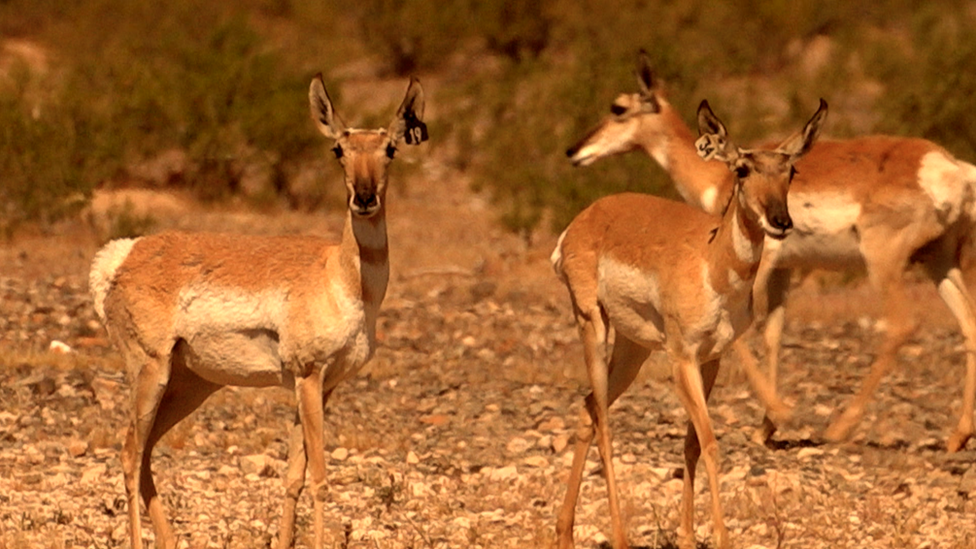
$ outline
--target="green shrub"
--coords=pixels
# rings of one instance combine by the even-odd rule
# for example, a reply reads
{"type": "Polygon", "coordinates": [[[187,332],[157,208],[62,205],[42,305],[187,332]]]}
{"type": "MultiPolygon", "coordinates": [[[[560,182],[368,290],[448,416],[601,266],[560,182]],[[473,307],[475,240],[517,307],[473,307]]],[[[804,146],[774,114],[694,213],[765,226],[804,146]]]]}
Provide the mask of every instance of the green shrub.
{"type": "Polygon", "coordinates": [[[93,183],[109,175],[118,165],[102,148],[102,140],[90,136],[98,134],[98,126],[79,105],[45,101],[32,91],[37,83],[25,66],[16,71],[10,81],[0,84],[0,231],[7,235],[23,223],[28,221],[53,222],[80,209],[90,197],[93,183]]]}
{"type": "Polygon", "coordinates": [[[907,46],[893,39],[883,40],[877,43],[871,64],[873,75],[886,86],[878,101],[879,129],[893,133],[927,138],[945,147],[967,161],[976,161],[976,119],[973,115],[973,98],[976,94],[976,74],[972,67],[976,54],[976,34],[972,29],[972,20],[945,16],[945,7],[937,4],[917,10],[911,22],[911,40],[907,46]]]}
{"type": "MultiPolygon", "coordinates": [[[[321,141],[308,121],[305,97],[309,77],[319,70],[354,80],[379,73],[420,73],[428,87],[432,143],[456,168],[468,171],[477,187],[491,192],[508,227],[528,234],[546,218],[557,231],[584,207],[603,194],[629,189],[675,196],[667,175],[643,155],[628,155],[574,170],[562,152],[603,115],[616,93],[634,90],[634,54],[645,48],[676,109],[690,122],[700,99],[707,98],[741,143],[783,135],[805,121],[820,96],[832,104],[828,134],[844,135],[875,130],[928,137],[967,159],[976,157],[976,125],[966,109],[976,89],[976,76],[968,67],[976,52],[976,38],[966,0],[880,0],[871,4],[836,0],[743,0],[735,2],[614,0],[370,0],[343,4],[301,0],[242,0],[232,3],[174,0],[164,3],[117,0],[0,0],[0,38],[12,36],[37,40],[51,51],[52,71],[0,76],[0,208],[5,228],[30,219],[51,220],[70,213],[99,184],[128,177],[127,169],[173,148],[186,153],[188,167],[181,182],[206,199],[236,194],[249,167],[260,165],[270,188],[255,194],[263,200],[288,192],[288,182],[312,155],[321,155],[321,141]],[[831,42],[827,63],[812,69],[803,66],[811,39],[824,36],[831,42]],[[883,87],[875,108],[863,90],[866,79],[883,87]]],[[[334,96],[347,119],[386,122],[390,113],[364,112],[334,96]]]]}

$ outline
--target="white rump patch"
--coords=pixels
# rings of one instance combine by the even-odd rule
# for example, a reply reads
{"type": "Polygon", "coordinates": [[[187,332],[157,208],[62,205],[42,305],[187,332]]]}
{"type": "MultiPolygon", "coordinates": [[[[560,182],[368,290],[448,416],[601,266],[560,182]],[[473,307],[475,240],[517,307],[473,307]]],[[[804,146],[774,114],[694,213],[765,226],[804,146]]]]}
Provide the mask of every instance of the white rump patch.
{"type": "MultiPolygon", "coordinates": [[[[959,163],[941,151],[932,151],[922,157],[918,173],[918,183],[932,201],[935,208],[941,215],[951,223],[955,221],[962,212],[967,198],[967,194],[972,192],[959,163]]],[[[973,200],[970,195],[968,199],[973,200]]]]}
{"type": "Polygon", "coordinates": [[[565,278],[562,271],[562,263],[563,257],[561,248],[567,231],[564,230],[560,235],[557,241],[557,243],[551,255],[550,260],[553,268],[558,277],[565,281],[565,278]]]}
{"type": "Polygon", "coordinates": [[[113,283],[118,269],[130,253],[132,248],[139,239],[120,239],[111,241],[99,250],[93,259],[89,279],[89,289],[93,299],[95,311],[101,320],[105,323],[105,315],[104,304],[107,294],[113,283]]]}

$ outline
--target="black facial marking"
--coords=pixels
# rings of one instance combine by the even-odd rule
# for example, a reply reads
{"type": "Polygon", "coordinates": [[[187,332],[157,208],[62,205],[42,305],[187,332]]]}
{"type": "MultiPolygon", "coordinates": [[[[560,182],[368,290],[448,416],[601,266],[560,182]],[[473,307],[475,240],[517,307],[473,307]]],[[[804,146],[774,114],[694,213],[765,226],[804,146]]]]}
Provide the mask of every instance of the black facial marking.
{"type": "Polygon", "coordinates": [[[614,103],[611,107],[611,111],[614,115],[618,116],[622,115],[627,112],[627,108],[623,106],[615,104],[614,103]]]}
{"type": "Polygon", "coordinates": [[[736,166],[735,171],[736,177],[740,179],[744,179],[748,177],[750,173],[750,168],[745,165],[736,166]]]}
{"type": "Polygon", "coordinates": [[[334,153],[336,158],[339,159],[343,157],[343,151],[340,145],[337,144],[336,146],[332,148],[332,152],[334,153]]]}
{"type": "Polygon", "coordinates": [[[791,182],[798,172],[795,167],[791,166],[790,170],[789,179],[791,182]]]}
{"type": "Polygon", "coordinates": [[[391,144],[388,144],[386,148],[386,156],[392,160],[395,156],[396,150],[397,150],[395,146],[391,144]]]}

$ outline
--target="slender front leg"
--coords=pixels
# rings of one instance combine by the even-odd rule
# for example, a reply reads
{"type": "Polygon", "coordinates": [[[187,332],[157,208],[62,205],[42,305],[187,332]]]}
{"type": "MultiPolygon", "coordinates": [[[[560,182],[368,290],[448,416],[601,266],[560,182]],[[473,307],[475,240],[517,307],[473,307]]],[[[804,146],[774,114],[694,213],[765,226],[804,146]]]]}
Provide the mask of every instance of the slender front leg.
{"type": "Polygon", "coordinates": [[[724,517],[720,497],[718,458],[718,446],[715,438],[707,408],[707,400],[715,381],[719,366],[719,360],[713,360],[702,365],[700,370],[692,360],[685,360],[676,366],[675,377],[678,395],[689,415],[690,421],[685,443],[685,465],[682,502],[681,531],[682,545],[689,548],[694,547],[694,479],[699,456],[704,452],[705,467],[708,473],[712,504],[712,511],[716,544],[721,549],[727,549],[729,545],[728,533],[724,523],[724,517]]]}
{"type": "Polygon", "coordinates": [[[962,450],[974,433],[973,415],[976,396],[976,316],[973,309],[973,302],[964,282],[961,271],[957,268],[951,268],[944,279],[937,284],[940,295],[958,321],[962,333],[965,339],[966,361],[966,374],[964,386],[963,403],[957,427],[947,440],[947,451],[952,453],[962,450]]]}
{"type": "MultiPolygon", "coordinates": [[[[322,549],[324,541],[324,501],[328,487],[326,483],[326,469],[324,445],[324,398],[321,374],[316,370],[307,376],[296,380],[296,388],[298,400],[298,409],[303,431],[305,453],[313,490],[314,512],[314,549],[322,549]]],[[[291,474],[291,462],[288,469],[291,474]]]]}
{"type": "Polygon", "coordinates": [[[279,530],[278,549],[289,549],[293,544],[297,502],[304,488],[307,458],[304,443],[304,436],[300,413],[296,411],[294,422],[290,429],[288,452],[288,466],[286,476],[284,480],[285,490],[285,497],[279,530]]]}

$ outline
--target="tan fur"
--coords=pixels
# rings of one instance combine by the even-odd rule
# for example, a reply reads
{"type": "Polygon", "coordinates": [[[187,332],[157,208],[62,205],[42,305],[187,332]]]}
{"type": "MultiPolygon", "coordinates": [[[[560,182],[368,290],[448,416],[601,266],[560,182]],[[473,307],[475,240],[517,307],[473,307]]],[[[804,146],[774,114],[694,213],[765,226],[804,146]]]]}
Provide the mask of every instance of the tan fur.
{"type": "Polygon", "coordinates": [[[757,272],[766,235],[784,236],[791,226],[785,205],[792,164],[810,148],[826,115],[825,103],[806,127],[800,139],[789,139],[777,151],[744,151],[727,142],[725,128],[703,104],[699,111],[699,127],[705,143],[717,143],[713,150],[698,153],[714,156],[744,174],[721,219],[686,205],[645,195],[621,194],[600,199],[576,217],[561,236],[551,259],[558,276],[567,285],[581,334],[591,388],[582,417],[565,499],[557,520],[558,549],[572,548],[575,511],[587,451],[596,435],[607,483],[615,549],[629,548],[620,511],[614,474],[608,417],[608,406],[628,388],[651,350],[665,349],[671,361],[675,388],[690,418],[685,447],[685,477],[681,524],[683,546],[694,546],[693,509],[695,471],[699,457],[703,453],[710,484],[714,532],[719,548],[730,546],[719,497],[717,446],[706,405],[724,349],[749,326],[752,318],[752,282],[757,272]],[[610,328],[615,332],[611,358],[606,362],[610,328]]]}
{"type": "Polygon", "coordinates": [[[319,75],[310,86],[310,113],[324,135],[335,140],[348,194],[348,211],[339,243],[309,236],[256,236],[173,232],[110,243],[96,255],[91,271],[91,289],[97,310],[113,342],[126,358],[133,391],[132,415],[122,452],[132,548],[143,547],[139,501],[141,495],[152,521],[158,547],[173,549],[178,543],[153,483],[150,467],[151,451],[160,437],[222,386],[283,386],[295,389],[299,406],[289,439],[288,472],[285,479],[286,494],[277,548],[292,546],[297,500],[303,488],[307,465],[313,487],[315,544],[321,548],[324,534],[323,515],[326,477],[323,432],[323,406],[337,384],[356,373],[374,353],[376,316],[386,291],[389,273],[385,211],[386,168],[398,143],[404,136],[406,119],[419,120],[423,110],[423,92],[414,79],[389,130],[347,130],[334,111],[319,75]]]}
{"type": "MultiPolygon", "coordinates": [[[[769,380],[763,379],[746,344],[736,343],[736,353],[767,407],[780,411],[788,409],[774,392],[785,304],[792,268],[866,269],[870,283],[879,291],[886,306],[885,319],[888,330],[861,390],[824,434],[830,440],[845,439],[857,423],[878,384],[897,357],[898,349],[914,330],[913,308],[906,293],[903,273],[913,261],[920,261],[959,323],[967,348],[963,403],[959,421],[946,442],[950,453],[962,449],[974,433],[973,415],[976,392],[976,310],[961,279],[960,252],[976,224],[976,166],[955,159],[941,147],[923,139],[887,136],[869,136],[846,140],[821,140],[796,165],[797,172],[790,190],[790,208],[796,227],[789,238],[765,247],[766,258],[756,279],[757,306],[768,313],[765,332],[769,380]]],[[[640,148],[668,169],[677,188],[688,203],[713,213],[722,208],[732,190],[732,177],[695,157],[690,131],[665,98],[663,90],[652,79],[644,57],[639,66],[640,93],[624,95],[614,104],[625,113],[608,116],[568,153],[576,163],[588,164],[606,156],[640,148]],[[614,148],[601,146],[613,142],[614,148]]],[[[767,416],[759,439],[768,440],[775,431],[775,423],[767,416]]]]}

